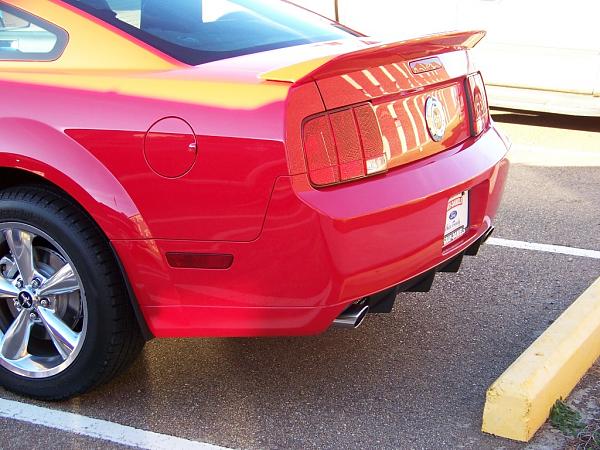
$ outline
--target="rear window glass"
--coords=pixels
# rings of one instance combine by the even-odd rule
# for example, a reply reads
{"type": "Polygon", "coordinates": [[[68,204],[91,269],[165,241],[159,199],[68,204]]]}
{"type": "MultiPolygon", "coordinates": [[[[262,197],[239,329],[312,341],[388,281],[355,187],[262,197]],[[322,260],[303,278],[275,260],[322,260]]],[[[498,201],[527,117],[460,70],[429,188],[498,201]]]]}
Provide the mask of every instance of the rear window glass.
{"type": "Polygon", "coordinates": [[[241,55],[304,44],[347,38],[355,34],[337,24],[282,0],[69,0],[65,1],[113,25],[169,55],[183,62],[194,65],[241,55]]]}

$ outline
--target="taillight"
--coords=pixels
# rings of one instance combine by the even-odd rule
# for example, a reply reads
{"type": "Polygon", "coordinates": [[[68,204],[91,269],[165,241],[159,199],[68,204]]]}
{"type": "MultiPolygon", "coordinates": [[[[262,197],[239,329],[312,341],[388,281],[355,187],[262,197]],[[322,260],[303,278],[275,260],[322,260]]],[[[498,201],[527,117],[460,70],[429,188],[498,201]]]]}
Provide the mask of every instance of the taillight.
{"type": "Polygon", "coordinates": [[[340,181],[338,158],[334,139],[329,117],[325,115],[316,118],[306,123],[304,127],[304,134],[303,138],[306,157],[309,169],[310,177],[312,182],[317,185],[332,184],[340,181]]]}
{"type": "Polygon", "coordinates": [[[472,136],[478,136],[488,127],[490,119],[489,118],[489,110],[485,86],[482,77],[479,72],[468,77],[466,83],[466,88],[468,99],[468,104],[471,122],[471,132],[472,136]]]}
{"type": "Polygon", "coordinates": [[[377,119],[371,105],[363,105],[319,116],[304,123],[303,136],[304,149],[308,166],[309,177],[312,183],[319,186],[330,185],[361,178],[386,171],[388,162],[386,157],[381,133],[377,119]]]}

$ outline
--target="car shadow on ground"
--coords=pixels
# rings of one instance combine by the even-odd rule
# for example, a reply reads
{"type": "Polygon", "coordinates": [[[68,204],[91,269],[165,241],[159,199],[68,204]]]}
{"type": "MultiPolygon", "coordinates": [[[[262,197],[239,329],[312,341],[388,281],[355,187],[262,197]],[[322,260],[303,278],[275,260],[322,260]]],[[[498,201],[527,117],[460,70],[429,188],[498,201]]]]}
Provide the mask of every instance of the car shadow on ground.
{"type": "Polygon", "coordinates": [[[59,404],[60,408],[145,429],[238,448],[408,448],[431,448],[444,441],[452,447],[464,442],[468,448],[520,448],[519,444],[502,441],[480,433],[481,415],[487,387],[587,286],[597,272],[597,266],[586,266],[538,254],[489,247],[477,259],[468,259],[460,274],[441,274],[430,294],[403,294],[391,315],[371,315],[359,330],[332,330],[317,337],[268,339],[193,339],[157,340],[149,343],[141,359],[124,376],[78,399],[59,404]],[[553,265],[562,266],[563,278],[557,285],[553,265]],[[506,270],[517,263],[518,271],[506,270]]]}

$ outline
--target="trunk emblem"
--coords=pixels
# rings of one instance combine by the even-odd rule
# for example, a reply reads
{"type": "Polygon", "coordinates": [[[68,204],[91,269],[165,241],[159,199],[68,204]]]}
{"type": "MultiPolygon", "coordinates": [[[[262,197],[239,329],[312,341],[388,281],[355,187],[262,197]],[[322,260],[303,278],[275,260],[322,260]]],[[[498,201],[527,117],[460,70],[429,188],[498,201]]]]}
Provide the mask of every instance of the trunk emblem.
{"type": "Polygon", "coordinates": [[[410,68],[414,74],[419,74],[434,71],[443,68],[443,65],[441,61],[438,57],[433,57],[424,59],[414,61],[410,63],[410,68]]]}
{"type": "Polygon", "coordinates": [[[432,96],[427,99],[425,106],[425,113],[428,130],[432,138],[436,143],[442,140],[446,132],[447,124],[446,114],[442,103],[435,97],[432,96]]]}

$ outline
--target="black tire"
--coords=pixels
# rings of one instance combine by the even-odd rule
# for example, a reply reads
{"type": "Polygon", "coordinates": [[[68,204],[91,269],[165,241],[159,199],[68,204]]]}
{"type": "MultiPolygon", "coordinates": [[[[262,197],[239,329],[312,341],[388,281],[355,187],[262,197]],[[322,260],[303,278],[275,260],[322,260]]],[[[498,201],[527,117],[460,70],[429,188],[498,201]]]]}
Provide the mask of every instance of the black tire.
{"type": "Polygon", "coordinates": [[[46,187],[33,185],[16,187],[0,191],[0,225],[15,222],[26,224],[42,231],[62,247],[74,265],[84,290],[87,307],[87,327],[80,349],[70,365],[59,373],[48,377],[36,378],[16,373],[0,365],[0,385],[13,392],[33,398],[50,401],[63,400],[83,393],[109,380],[128,367],[140,353],[145,343],[136,320],[123,278],[107,239],[96,225],[79,206],[70,199],[46,187]]]}

